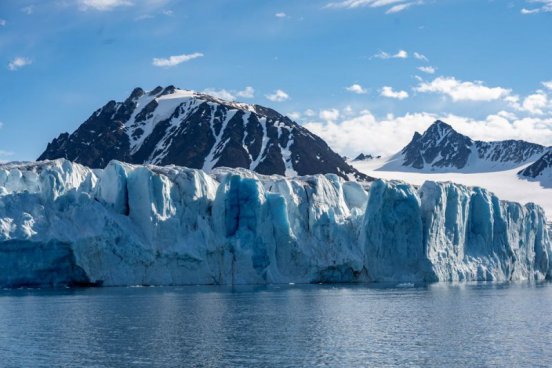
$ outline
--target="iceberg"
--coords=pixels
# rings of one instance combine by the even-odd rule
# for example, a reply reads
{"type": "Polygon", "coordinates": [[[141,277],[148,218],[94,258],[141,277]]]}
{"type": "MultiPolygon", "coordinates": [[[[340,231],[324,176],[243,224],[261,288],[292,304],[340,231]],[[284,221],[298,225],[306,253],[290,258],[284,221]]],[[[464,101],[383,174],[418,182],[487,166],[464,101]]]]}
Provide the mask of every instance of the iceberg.
{"type": "Polygon", "coordinates": [[[105,169],[93,169],[62,159],[50,161],[0,164],[0,287],[86,285],[212,285],[341,282],[399,282],[542,280],[552,277],[552,243],[545,215],[541,207],[502,201],[484,189],[446,183],[425,182],[420,188],[397,181],[374,181],[368,188],[356,182],[348,182],[334,174],[294,177],[266,176],[244,169],[217,168],[211,172],[174,166],[131,165],[112,160],[105,169]]]}

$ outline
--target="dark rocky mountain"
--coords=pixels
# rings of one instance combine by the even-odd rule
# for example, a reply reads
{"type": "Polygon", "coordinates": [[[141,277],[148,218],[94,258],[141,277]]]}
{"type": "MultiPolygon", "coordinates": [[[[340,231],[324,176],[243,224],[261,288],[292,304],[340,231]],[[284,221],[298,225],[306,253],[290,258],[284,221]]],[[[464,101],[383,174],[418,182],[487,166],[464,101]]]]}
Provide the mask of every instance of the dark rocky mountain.
{"type": "Polygon", "coordinates": [[[548,173],[551,178],[552,176],[552,150],[549,150],[536,161],[518,173],[520,176],[531,179],[535,179],[548,173]]]}
{"type": "Polygon", "coordinates": [[[222,166],[247,168],[262,174],[301,175],[324,173],[334,173],[344,178],[371,179],[349,165],[320,138],[303,127],[272,109],[261,106],[225,101],[212,96],[169,86],[165,88],[159,87],[147,92],[137,87],[124,102],[110,101],[95,112],[72,134],[64,133],[50,143],[37,160],[64,158],[95,168],[101,168],[113,159],[135,164],[176,165],[207,170],[222,166]]]}
{"type": "Polygon", "coordinates": [[[519,140],[511,140],[491,142],[476,141],[455,131],[450,125],[438,120],[431,125],[423,134],[415,133],[410,143],[397,155],[398,160],[393,161],[395,166],[397,161],[402,166],[420,170],[443,171],[484,171],[503,170],[518,167],[535,160],[546,151],[546,147],[540,145],[519,140]]]}
{"type": "Polygon", "coordinates": [[[380,155],[376,156],[369,154],[360,153],[357,157],[352,160],[355,161],[363,161],[376,159],[380,159],[381,157],[380,155]]]}

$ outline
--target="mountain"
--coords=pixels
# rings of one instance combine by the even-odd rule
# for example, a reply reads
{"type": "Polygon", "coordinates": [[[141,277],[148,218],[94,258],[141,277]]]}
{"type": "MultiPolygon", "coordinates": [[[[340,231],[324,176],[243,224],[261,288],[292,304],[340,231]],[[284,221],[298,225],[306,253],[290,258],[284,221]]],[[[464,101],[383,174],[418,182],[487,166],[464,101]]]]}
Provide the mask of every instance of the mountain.
{"type": "Polygon", "coordinates": [[[358,156],[353,159],[353,161],[363,161],[367,160],[380,159],[381,157],[380,155],[376,156],[369,154],[360,153],[358,156]]]}
{"type": "Polygon", "coordinates": [[[352,165],[360,171],[372,177],[390,180],[402,180],[415,185],[423,185],[425,181],[452,182],[469,186],[486,188],[504,199],[524,203],[536,203],[544,208],[551,222],[552,220],[552,148],[519,140],[508,140],[496,142],[477,141],[457,132],[449,125],[441,121],[435,121],[423,134],[415,133],[413,139],[399,152],[394,155],[377,160],[349,161],[352,165]]]}
{"type": "Polygon", "coordinates": [[[37,160],[64,158],[94,168],[104,168],[111,159],[136,164],[177,165],[209,171],[216,167],[242,167],[264,174],[277,174],[286,176],[333,173],[345,178],[355,177],[361,180],[370,179],[349,165],[320,138],[295,122],[273,110],[265,107],[221,100],[212,96],[170,86],[165,88],[158,87],[149,92],[137,87],[124,102],[111,101],[95,112],[72,134],[64,133],[50,143],[37,160]]]}
{"type": "Polygon", "coordinates": [[[552,188],[552,150],[549,150],[536,161],[519,172],[520,177],[526,178],[526,179],[534,181],[539,181],[543,187],[552,188]]]}
{"type": "Polygon", "coordinates": [[[400,169],[400,167],[435,172],[461,171],[466,172],[482,172],[506,170],[518,167],[536,160],[547,151],[547,148],[541,145],[518,140],[509,140],[492,142],[478,141],[472,139],[455,131],[450,125],[438,120],[431,125],[423,134],[415,133],[410,143],[403,148],[384,168],[389,169],[400,169]]]}
{"type": "Polygon", "coordinates": [[[523,205],[500,200],[487,190],[448,183],[425,182],[421,187],[395,181],[376,181],[371,183],[369,195],[360,183],[346,181],[333,174],[289,178],[262,175],[243,169],[218,168],[210,172],[174,166],[132,165],[114,161],[102,169],[93,169],[62,159],[51,161],[0,165],[0,287],[84,285],[176,285],[350,282],[402,282],[543,280],[552,278],[552,242],[542,209],[534,204],[523,205]]]}

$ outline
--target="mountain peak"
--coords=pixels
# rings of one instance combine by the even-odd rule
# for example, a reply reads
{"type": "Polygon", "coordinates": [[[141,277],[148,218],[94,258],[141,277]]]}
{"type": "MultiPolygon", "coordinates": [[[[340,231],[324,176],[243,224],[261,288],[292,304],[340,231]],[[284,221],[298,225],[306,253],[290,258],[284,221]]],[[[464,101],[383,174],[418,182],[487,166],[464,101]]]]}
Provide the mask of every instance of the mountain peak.
{"type": "Polygon", "coordinates": [[[445,171],[466,169],[470,165],[469,170],[509,169],[517,167],[534,159],[543,153],[545,149],[542,145],[527,142],[511,140],[494,142],[476,141],[454,130],[452,126],[440,120],[436,120],[422,135],[415,133],[409,144],[400,152],[403,156],[402,166],[411,167],[418,170],[425,169],[441,171],[445,171]]]}
{"type": "Polygon", "coordinates": [[[458,133],[448,124],[440,120],[436,120],[422,135],[415,133],[411,141],[401,152],[404,156],[403,166],[410,166],[417,169],[422,169],[427,166],[438,167],[443,167],[452,166],[458,168],[463,167],[467,162],[471,149],[473,143],[471,139],[458,133]]]}
{"type": "Polygon", "coordinates": [[[140,97],[144,95],[145,93],[145,92],[142,88],[138,87],[134,89],[129,97],[130,100],[135,99],[140,97]]]}
{"type": "Polygon", "coordinates": [[[452,126],[440,120],[436,120],[423,134],[422,137],[426,137],[430,136],[436,138],[441,139],[450,134],[456,134],[461,135],[455,130],[454,130],[452,126]]]}
{"type": "Polygon", "coordinates": [[[430,127],[440,127],[445,129],[449,129],[453,130],[452,126],[446,123],[441,120],[437,119],[430,127]]]}
{"type": "Polygon", "coordinates": [[[111,159],[136,164],[175,165],[201,169],[208,171],[220,166],[245,168],[267,175],[277,174],[289,176],[332,173],[347,179],[355,177],[361,180],[370,180],[348,164],[321,139],[303,127],[274,110],[265,107],[224,100],[207,94],[178,88],[171,86],[159,87],[147,92],[137,87],[124,102],[112,102],[97,111],[72,134],[60,136],[49,144],[38,160],[65,158],[95,168],[103,168],[111,159]]]}

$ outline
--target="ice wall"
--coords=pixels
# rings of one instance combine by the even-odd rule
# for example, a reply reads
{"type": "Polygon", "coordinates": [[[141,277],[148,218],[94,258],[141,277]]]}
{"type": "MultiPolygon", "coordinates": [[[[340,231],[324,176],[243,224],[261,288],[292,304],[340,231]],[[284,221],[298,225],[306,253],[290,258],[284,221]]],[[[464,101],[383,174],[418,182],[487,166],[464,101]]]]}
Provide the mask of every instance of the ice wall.
{"type": "Polygon", "coordinates": [[[113,161],[103,170],[92,170],[65,160],[0,165],[0,286],[87,284],[120,285],[151,284],[221,284],[311,282],[408,282],[448,280],[496,280],[543,279],[552,275],[550,264],[551,241],[542,210],[534,205],[523,206],[499,200],[486,190],[445,183],[426,182],[420,189],[401,182],[376,181],[367,193],[358,183],[346,182],[334,175],[317,175],[291,179],[277,176],[264,176],[242,169],[218,169],[209,175],[202,171],[178,167],[135,166],[113,161]]]}

